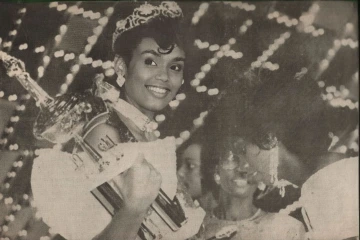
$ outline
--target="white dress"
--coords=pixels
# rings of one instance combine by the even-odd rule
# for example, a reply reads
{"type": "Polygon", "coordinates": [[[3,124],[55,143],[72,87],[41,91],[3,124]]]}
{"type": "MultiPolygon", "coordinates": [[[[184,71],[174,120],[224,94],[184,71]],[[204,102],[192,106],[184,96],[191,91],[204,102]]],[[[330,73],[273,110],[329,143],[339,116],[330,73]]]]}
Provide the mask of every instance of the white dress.
{"type": "Polygon", "coordinates": [[[224,229],[231,227],[237,229],[237,233],[230,240],[301,240],[305,239],[305,230],[301,222],[289,216],[276,213],[269,213],[259,210],[253,217],[239,221],[222,220],[217,218],[212,214],[208,214],[205,219],[201,232],[195,237],[192,239],[210,239],[220,233],[224,229]]]}
{"type": "Polygon", "coordinates": [[[359,179],[358,174],[359,164],[359,160],[356,156],[355,158],[349,158],[338,161],[327,166],[317,172],[308,179],[303,185],[301,191],[301,197],[299,201],[302,208],[303,216],[308,227],[310,229],[309,234],[310,239],[321,240],[336,240],[359,236],[359,179]]]}

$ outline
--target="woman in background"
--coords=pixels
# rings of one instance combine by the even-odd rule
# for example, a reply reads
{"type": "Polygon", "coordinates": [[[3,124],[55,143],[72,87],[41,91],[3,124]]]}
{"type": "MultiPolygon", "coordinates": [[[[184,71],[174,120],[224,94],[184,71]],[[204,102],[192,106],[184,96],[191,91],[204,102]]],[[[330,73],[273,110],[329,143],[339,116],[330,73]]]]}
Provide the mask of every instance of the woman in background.
{"type": "Polygon", "coordinates": [[[206,139],[202,131],[201,133],[196,133],[177,150],[178,160],[178,168],[177,173],[179,181],[183,184],[186,189],[193,199],[198,201],[201,207],[206,211],[211,210],[216,204],[211,191],[211,185],[209,185],[204,177],[204,168],[206,168],[210,159],[204,147],[206,139]]]}
{"type": "Polygon", "coordinates": [[[276,213],[268,213],[260,209],[253,204],[254,196],[259,184],[254,177],[250,174],[252,171],[250,167],[246,162],[242,152],[237,147],[244,142],[242,138],[234,137],[225,137],[221,145],[218,145],[219,157],[207,170],[208,175],[212,177],[216,187],[213,191],[218,200],[218,204],[206,217],[203,226],[202,233],[199,233],[199,239],[212,239],[212,237],[218,237],[223,233],[231,239],[250,239],[254,240],[261,239],[272,239],[276,240],[287,239],[304,239],[304,229],[302,224],[294,218],[276,213]]]}
{"type": "Polygon", "coordinates": [[[275,81],[267,81],[258,88],[251,103],[251,110],[246,114],[248,130],[246,136],[246,141],[242,147],[247,161],[254,169],[257,178],[265,183],[279,188],[281,195],[286,195],[285,186],[294,185],[301,187],[301,196],[299,200],[282,211],[285,215],[301,207],[302,215],[305,221],[310,239],[345,239],[358,236],[359,219],[358,214],[358,158],[346,158],[341,154],[328,151],[331,140],[328,135],[331,130],[328,126],[328,110],[326,104],[321,98],[321,93],[315,81],[307,76],[294,78],[287,73],[275,81]]]}

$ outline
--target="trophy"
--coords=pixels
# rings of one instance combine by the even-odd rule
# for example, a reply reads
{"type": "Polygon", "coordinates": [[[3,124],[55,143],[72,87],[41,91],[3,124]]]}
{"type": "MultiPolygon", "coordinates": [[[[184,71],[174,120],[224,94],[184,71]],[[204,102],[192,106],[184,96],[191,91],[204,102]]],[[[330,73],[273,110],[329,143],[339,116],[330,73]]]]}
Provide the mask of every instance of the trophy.
{"type": "Polygon", "coordinates": [[[35,137],[39,139],[45,139],[53,143],[64,143],[78,135],[89,121],[99,114],[108,112],[105,104],[101,99],[91,95],[90,93],[79,94],[79,93],[66,94],[53,98],[46,93],[30,76],[25,70],[25,67],[23,62],[11,56],[4,52],[0,51],[0,58],[3,62],[3,64],[9,77],[15,77],[28,92],[40,107],[41,110],[36,120],[33,130],[35,137]]]}

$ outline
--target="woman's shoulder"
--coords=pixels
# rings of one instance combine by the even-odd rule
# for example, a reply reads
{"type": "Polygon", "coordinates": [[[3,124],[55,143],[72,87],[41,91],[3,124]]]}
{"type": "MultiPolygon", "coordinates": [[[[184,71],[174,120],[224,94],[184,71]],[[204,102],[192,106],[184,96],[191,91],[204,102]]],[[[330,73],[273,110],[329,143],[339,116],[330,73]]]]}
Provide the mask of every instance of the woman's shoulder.
{"type": "Polygon", "coordinates": [[[258,229],[262,232],[266,234],[266,239],[288,240],[298,240],[305,239],[305,229],[303,224],[299,221],[292,217],[288,215],[277,213],[265,213],[259,219],[254,220],[258,222],[258,229]]]}
{"type": "Polygon", "coordinates": [[[267,224],[277,226],[281,226],[291,228],[298,228],[302,226],[303,228],[303,224],[299,221],[293,217],[290,216],[286,214],[276,213],[266,213],[261,220],[262,224],[267,224]]]}

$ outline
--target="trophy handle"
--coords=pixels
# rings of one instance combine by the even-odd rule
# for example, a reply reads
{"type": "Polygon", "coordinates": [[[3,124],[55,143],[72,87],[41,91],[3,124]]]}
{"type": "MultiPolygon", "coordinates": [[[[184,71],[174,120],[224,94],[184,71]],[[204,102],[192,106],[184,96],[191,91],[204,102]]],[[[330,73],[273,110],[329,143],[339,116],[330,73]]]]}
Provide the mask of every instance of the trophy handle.
{"type": "Polygon", "coordinates": [[[0,50],[0,58],[3,62],[3,66],[4,66],[9,77],[15,77],[28,92],[35,101],[39,103],[41,108],[45,109],[49,108],[54,101],[54,99],[47,94],[37,83],[36,81],[31,78],[29,73],[25,69],[25,64],[20,60],[0,50]]]}

